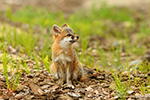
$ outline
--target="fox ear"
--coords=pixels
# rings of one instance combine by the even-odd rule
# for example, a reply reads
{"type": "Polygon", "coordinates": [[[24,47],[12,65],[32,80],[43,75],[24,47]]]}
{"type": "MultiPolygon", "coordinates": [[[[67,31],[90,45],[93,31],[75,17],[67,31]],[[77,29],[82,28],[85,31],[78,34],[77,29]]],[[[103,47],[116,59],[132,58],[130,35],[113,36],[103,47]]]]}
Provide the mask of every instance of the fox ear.
{"type": "Polygon", "coordinates": [[[61,34],[61,27],[57,26],[58,25],[53,25],[53,30],[55,35],[61,34]]]}
{"type": "Polygon", "coordinates": [[[69,27],[69,25],[65,24],[62,26],[62,28],[67,27],[69,27]]]}

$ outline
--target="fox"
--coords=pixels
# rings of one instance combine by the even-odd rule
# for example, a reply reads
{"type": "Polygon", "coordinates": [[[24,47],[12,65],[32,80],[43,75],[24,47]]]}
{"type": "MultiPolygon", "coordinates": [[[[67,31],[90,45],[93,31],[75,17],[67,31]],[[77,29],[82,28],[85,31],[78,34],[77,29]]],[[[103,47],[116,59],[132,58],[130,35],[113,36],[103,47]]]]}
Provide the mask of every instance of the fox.
{"type": "Polygon", "coordinates": [[[87,70],[88,69],[83,68],[83,67],[79,60],[76,52],[75,49],[73,49],[72,45],[79,40],[79,36],[75,34],[74,30],[66,24],[63,24],[62,28],[55,24],[52,27],[53,33],[53,37],[54,41],[52,45],[52,63],[50,67],[51,72],[54,78],[54,79],[58,80],[58,84],[61,85],[65,83],[70,84],[72,85],[73,81],[79,81],[83,79],[86,79],[87,74],[90,73],[92,74],[92,72],[87,70]]]}

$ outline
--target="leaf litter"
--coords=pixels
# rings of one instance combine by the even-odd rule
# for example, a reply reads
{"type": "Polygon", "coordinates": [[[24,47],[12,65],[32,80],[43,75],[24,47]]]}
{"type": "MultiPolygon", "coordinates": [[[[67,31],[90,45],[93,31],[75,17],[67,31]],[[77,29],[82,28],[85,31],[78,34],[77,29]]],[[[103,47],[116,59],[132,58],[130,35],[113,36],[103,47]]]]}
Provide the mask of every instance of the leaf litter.
{"type": "MultiPolygon", "coordinates": [[[[96,75],[96,76],[91,77],[88,81],[84,82],[75,81],[74,84],[76,85],[69,85],[65,84],[60,86],[58,84],[57,86],[57,81],[54,81],[53,77],[43,68],[43,70],[39,71],[33,69],[32,72],[34,73],[30,74],[24,73],[16,90],[12,92],[7,90],[5,78],[3,74],[1,72],[0,75],[0,96],[2,99],[6,99],[10,98],[14,100],[23,99],[74,99],[72,100],[81,98],[80,99],[80,100],[85,99],[89,100],[92,99],[103,99],[101,100],[108,99],[117,99],[116,94],[118,93],[119,95],[119,92],[110,87],[113,81],[113,76],[110,74],[108,77],[107,72],[103,71],[104,72],[98,71],[97,73],[96,69],[93,69],[93,70],[96,75]],[[102,79],[98,77],[100,77],[105,77],[102,79]]],[[[127,98],[131,98],[133,99],[142,97],[142,95],[140,95],[138,91],[136,91],[133,87],[133,90],[128,90],[127,92],[130,96],[125,97],[127,98]]],[[[143,80],[144,76],[140,78],[143,80]]],[[[121,76],[123,77],[124,76],[125,78],[125,75],[121,76]]]]}

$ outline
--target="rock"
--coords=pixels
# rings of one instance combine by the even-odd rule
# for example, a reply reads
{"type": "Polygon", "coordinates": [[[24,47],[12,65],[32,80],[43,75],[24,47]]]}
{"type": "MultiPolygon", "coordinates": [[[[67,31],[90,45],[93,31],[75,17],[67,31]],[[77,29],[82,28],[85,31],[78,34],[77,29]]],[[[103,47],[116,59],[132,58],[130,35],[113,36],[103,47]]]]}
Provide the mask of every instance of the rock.
{"type": "Polygon", "coordinates": [[[132,90],[128,90],[127,93],[129,94],[131,94],[136,93],[132,90]]]}
{"type": "Polygon", "coordinates": [[[149,62],[150,62],[150,54],[145,54],[143,58],[145,60],[149,62]]]}
{"type": "Polygon", "coordinates": [[[131,61],[129,64],[129,66],[133,66],[138,65],[142,63],[142,60],[133,60],[135,61],[131,61]]]}

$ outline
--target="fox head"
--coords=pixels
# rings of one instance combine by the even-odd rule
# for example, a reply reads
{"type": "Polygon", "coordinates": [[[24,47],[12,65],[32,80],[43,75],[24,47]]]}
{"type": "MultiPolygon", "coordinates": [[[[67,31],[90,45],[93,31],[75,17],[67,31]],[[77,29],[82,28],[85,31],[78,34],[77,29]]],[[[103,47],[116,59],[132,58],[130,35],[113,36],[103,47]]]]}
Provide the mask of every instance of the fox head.
{"type": "Polygon", "coordinates": [[[54,41],[60,44],[60,46],[66,47],[73,44],[75,42],[79,39],[79,36],[75,35],[75,34],[72,28],[71,28],[66,24],[65,23],[62,27],[62,28],[56,25],[53,25],[53,35],[54,41]]]}

